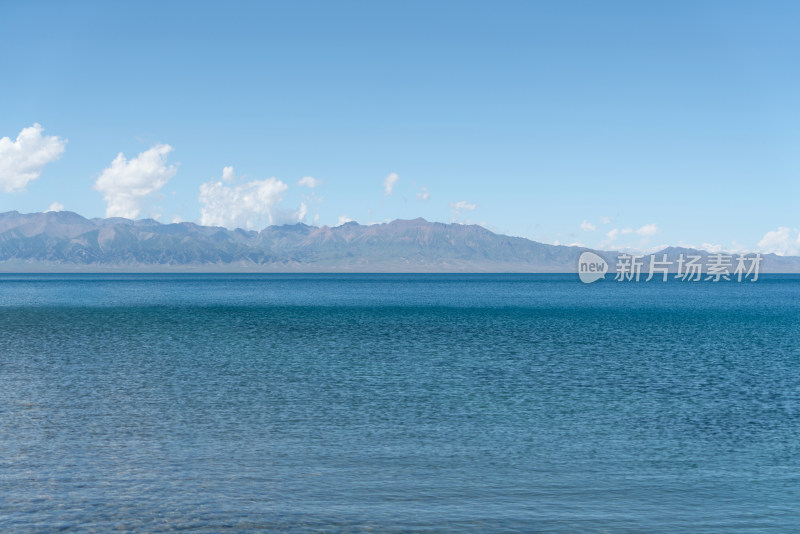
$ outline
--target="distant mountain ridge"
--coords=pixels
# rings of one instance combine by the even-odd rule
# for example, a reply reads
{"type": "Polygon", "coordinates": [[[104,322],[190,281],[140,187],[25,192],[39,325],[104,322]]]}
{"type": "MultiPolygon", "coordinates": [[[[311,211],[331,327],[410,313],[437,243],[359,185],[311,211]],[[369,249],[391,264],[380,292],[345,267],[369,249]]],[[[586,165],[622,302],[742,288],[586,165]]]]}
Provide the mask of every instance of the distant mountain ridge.
{"type": "MultiPolygon", "coordinates": [[[[163,224],[151,219],[133,220],[119,218],[87,219],[73,212],[19,213],[0,213],[0,272],[375,272],[575,272],[578,256],[589,248],[543,244],[523,238],[496,234],[480,226],[431,222],[420,218],[366,226],[353,222],[335,227],[316,227],[303,224],[270,226],[258,231],[201,226],[190,222],[163,224]]],[[[800,272],[800,258],[765,255],[761,272],[800,272]]],[[[670,248],[656,254],[667,253],[671,259],[682,251],[707,257],[709,252],[670,248]]],[[[617,252],[595,251],[606,259],[613,271],[617,252]]]]}

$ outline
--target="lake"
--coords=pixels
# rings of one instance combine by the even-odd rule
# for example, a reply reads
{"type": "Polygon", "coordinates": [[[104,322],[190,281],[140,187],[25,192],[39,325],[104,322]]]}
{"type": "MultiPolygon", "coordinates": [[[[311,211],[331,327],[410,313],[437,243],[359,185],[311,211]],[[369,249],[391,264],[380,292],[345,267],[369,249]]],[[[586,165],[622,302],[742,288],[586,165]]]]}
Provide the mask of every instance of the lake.
{"type": "Polygon", "coordinates": [[[763,275],[756,283],[580,283],[575,275],[352,275],[0,275],[0,531],[188,531],[465,532],[787,532],[800,526],[800,276],[763,275]]]}

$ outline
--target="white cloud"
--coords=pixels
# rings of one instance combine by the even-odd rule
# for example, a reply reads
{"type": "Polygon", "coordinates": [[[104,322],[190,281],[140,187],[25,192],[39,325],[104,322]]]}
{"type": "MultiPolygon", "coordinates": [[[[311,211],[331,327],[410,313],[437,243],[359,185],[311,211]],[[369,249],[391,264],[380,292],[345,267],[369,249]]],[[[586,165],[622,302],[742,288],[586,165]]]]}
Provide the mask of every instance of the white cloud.
{"type": "Polygon", "coordinates": [[[703,243],[699,248],[708,252],[715,253],[720,253],[726,250],[722,245],[718,245],[707,243],[703,243]]]}
{"type": "Polygon", "coordinates": [[[420,192],[416,194],[417,198],[424,201],[429,199],[430,198],[430,194],[427,188],[423,186],[420,192]]]}
{"type": "Polygon", "coordinates": [[[334,226],[340,226],[349,222],[352,222],[352,219],[345,215],[340,215],[338,218],[338,223],[334,226]]]}
{"type": "Polygon", "coordinates": [[[310,176],[305,176],[298,181],[298,185],[309,188],[313,189],[321,185],[321,180],[316,179],[310,176]]]}
{"type": "Polygon", "coordinates": [[[606,233],[607,239],[603,240],[599,245],[600,248],[608,247],[612,246],[616,247],[620,250],[631,251],[642,250],[647,244],[650,238],[658,232],[657,224],[649,224],[643,226],[636,230],[630,227],[626,227],[621,229],[617,228],[612,229],[606,233]],[[636,247],[632,247],[630,243],[626,243],[614,244],[619,236],[636,234],[643,237],[636,247]]]}
{"type": "Polygon", "coordinates": [[[271,211],[272,218],[270,223],[274,225],[293,224],[303,222],[308,212],[308,208],[305,202],[301,202],[301,203],[297,210],[287,210],[276,208],[271,211]]]}
{"type": "Polygon", "coordinates": [[[13,142],[9,137],[0,138],[0,188],[8,192],[19,192],[24,191],[28,183],[39,177],[45,165],[58,159],[64,151],[67,141],[56,136],[42,136],[43,127],[37,123],[30,127],[24,128],[13,142]]]}
{"type": "Polygon", "coordinates": [[[227,186],[221,181],[204,183],[200,187],[199,201],[203,204],[201,211],[201,224],[208,226],[220,226],[232,229],[238,228],[253,229],[264,227],[264,223],[273,224],[273,211],[289,187],[283,182],[273,177],[265,180],[254,180],[237,186],[227,186]]]}
{"type": "Polygon", "coordinates": [[[605,225],[609,224],[612,222],[612,218],[610,217],[605,216],[601,217],[601,223],[605,225]]]}
{"type": "Polygon", "coordinates": [[[174,215],[172,219],[172,223],[175,224],[181,223],[184,222],[183,218],[179,215],[174,215]]]}
{"type": "Polygon", "coordinates": [[[585,231],[592,231],[596,230],[596,226],[586,220],[585,220],[580,224],[580,228],[585,231]]]}
{"type": "Polygon", "coordinates": [[[119,153],[110,166],[104,169],[93,188],[103,193],[107,206],[106,217],[117,217],[134,218],[139,215],[145,198],[161,189],[177,172],[177,167],[173,165],[167,165],[168,154],[174,149],[170,146],[165,144],[158,144],[143,152],[133,159],[127,160],[123,153],[119,153]]]}
{"type": "Polygon", "coordinates": [[[47,212],[59,212],[64,210],[64,205],[56,201],[54,201],[46,211],[47,212]]]}
{"type": "Polygon", "coordinates": [[[225,182],[229,182],[229,183],[235,180],[234,168],[231,166],[227,166],[223,168],[222,176],[222,180],[225,182]]]}
{"type": "Polygon", "coordinates": [[[662,251],[670,245],[664,243],[653,246],[644,246],[644,244],[640,244],[639,246],[619,246],[615,248],[621,252],[625,252],[630,254],[639,255],[646,255],[651,254],[662,251]]]}
{"type": "Polygon", "coordinates": [[[462,219],[462,212],[467,211],[473,211],[477,208],[477,204],[471,203],[463,200],[458,202],[451,202],[449,205],[451,212],[451,222],[460,222],[463,224],[472,224],[472,220],[469,218],[462,219]]]}
{"type": "Polygon", "coordinates": [[[727,245],[708,243],[703,243],[699,245],[682,241],[679,241],[677,245],[671,244],[676,247],[703,250],[712,253],[718,253],[722,252],[736,254],[742,253],[747,254],[751,253],[754,251],[732,240],[731,245],[727,245]]]}
{"type": "Polygon", "coordinates": [[[787,227],[780,227],[776,230],[767,232],[758,244],[760,252],[767,253],[774,253],[780,255],[800,255],[800,232],[796,229],[790,229],[787,227]]]}
{"type": "Polygon", "coordinates": [[[476,209],[477,205],[473,203],[470,203],[464,200],[454,203],[450,203],[450,207],[453,211],[457,213],[463,211],[472,211],[476,209]]]}
{"type": "Polygon", "coordinates": [[[295,213],[296,221],[298,222],[302,222],[305,218],[307,214],[308,208],[307,210],[307,205],[303,202],[301,202],[301,204],[299,208],[295,213]]]}
{"type": "Polygon", "coordinates": [[[643,236],[648,237],[654,236],[658,231],[658,227],[654,222],[649,224],[645,225],[636,230],[636,234],[643,236]]]}
{"type": "Polygon", "coordinates": [[[305,222],[305,218],[310,212],[314,213],[312,225],[318,226],[319,220],[319,205],[324,201],[323,197],[316,195],[315,187],[316,188],[322,185],[322,180],[309,176],[303,176],[296,184],[300,186],[309,188],[311,191],[307,194],[302,195],[304,200],[299,209],[295,214],[295,222],[305,222]]]}
{"type": "Polygon", "coordinates": [[[385,196],[391,195],[396,184],[400,177],[395,173],[391,173],[384,179],[383,183],[385,192],[385,196]]]}

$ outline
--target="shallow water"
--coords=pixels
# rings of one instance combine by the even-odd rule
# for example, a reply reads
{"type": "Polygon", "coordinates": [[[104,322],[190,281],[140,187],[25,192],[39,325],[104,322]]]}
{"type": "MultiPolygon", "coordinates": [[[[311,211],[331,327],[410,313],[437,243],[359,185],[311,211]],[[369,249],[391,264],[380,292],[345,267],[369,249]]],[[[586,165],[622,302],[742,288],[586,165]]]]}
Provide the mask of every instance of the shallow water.
{"type": "Polygon", "coordinates": [[[800,277],[767,276],[755,283],[581,283],[569,275],[0,275],[0,530],[7,531],[291,531],[390,531],[787,532],[800,526],[800,277]]]}

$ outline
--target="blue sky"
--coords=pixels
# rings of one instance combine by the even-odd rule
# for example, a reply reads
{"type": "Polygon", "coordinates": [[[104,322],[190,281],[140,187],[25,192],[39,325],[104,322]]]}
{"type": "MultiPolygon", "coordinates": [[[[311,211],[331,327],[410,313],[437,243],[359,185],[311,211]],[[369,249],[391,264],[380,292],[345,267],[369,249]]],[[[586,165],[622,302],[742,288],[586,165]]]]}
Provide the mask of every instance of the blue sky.
{"type": "Polygon", "coordinates": [[[309,224],[334,225],[346,219],[369,223],[405,218],[478,223],[498,232],[554,243],[646,250],[666,243],[800,254],[798,203],[800,196],[800,68],[800,4],[793,2],[219,2],[10,2],[4,2],[0,19],[0,155],[0,211],[30,212],[62,207],[89,217],[122,215],[251,227],[302,220],[309,224]]]}

